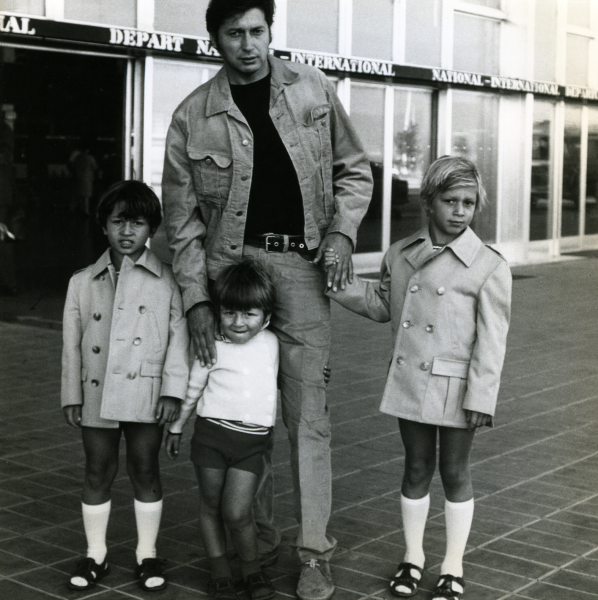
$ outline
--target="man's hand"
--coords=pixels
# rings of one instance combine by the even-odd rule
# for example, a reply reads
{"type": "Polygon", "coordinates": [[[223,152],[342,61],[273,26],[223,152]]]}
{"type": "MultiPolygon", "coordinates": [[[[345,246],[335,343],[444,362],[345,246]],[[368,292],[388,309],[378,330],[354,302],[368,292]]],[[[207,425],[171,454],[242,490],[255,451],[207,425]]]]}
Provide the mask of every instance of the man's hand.
{"type": "Polygon", "coordinates": [[[175,434],[168,432],[166,437],[165,444],[165,449],[168,456],[172,460],[177,458],[179,453],[180,446],[181,440],[181,434],[175,434]]]}
{"type": "Polygon", "coordinates": [[[81,412],[82,410],[81,405],[68,405],[63,408],[63,411],[67,424],[72,427],[77,429],[81,428],[81,419],[82,421],[81,412]]]}
{"type": "Polygon", "coordinates": [[[158,425],[162,426],[168,423],[175,421],[178,417],[180,413],[180,400],[177,398],[166,396],[162,396],[158,401],[156,408],[155,417],[158,421],[158,425]]]}
{"type": "Polygon", "coordinates": [[[216,364],[217,356],[215,341],[217,334],[214,315],[210,303],[206,302],[195,304],[188,312],[187,317],[190,332],[193,342],[194,349],[201,366],[216,364]]]}
{"type": "Polygon", "coordinates": [[[323,257],[325,252],[329,250],[335,253],[338,257],[338,261],[332,264],[327,267],[327,289],[332,289],[335,293],[340,285],[341,289],[345,289],[347,280],[350,284],[353,280],[353,267],[352,258],[353,248],[351,240],[342,233],[335,232],[326,235],[319,246],[316,256],[313,262],[318,263],[323,257]]]}
{"type": "Polygon", "coordinates": [[[477,428],[488,424],[492,418],[490,415],[470,410],[465,410],[467,422],[468,422],[468,430],[471,431],[477,428]]]}

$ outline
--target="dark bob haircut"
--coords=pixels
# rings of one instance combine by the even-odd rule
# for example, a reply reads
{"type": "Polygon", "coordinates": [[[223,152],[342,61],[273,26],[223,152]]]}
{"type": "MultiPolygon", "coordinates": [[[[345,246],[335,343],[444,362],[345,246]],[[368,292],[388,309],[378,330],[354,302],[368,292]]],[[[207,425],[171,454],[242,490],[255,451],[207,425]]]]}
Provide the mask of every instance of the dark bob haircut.
{"type": "Polygon", "coordinates": [[[125,219],[145,218],[148,222],[152,233],[156,231],[162,220],[162,214],[160,202],[153,189],[143,182],[135,180],[127,180],[114,184],[104,193],[99,202],[96,215],[98,224],[105,228],[109,217],[116,205],[123,202],[123,208],[120,214],[125,219]]]}
{"type": "Polygon", "coordinates": [[[210,0],[206,13],[206,28],[216,41],[218,38],[218,33],[223,23],[228,19],[244,13],[255,8],[262,10],[267,24],[270,29],[273,23],[275,8],[275,4],[274,0],[210,0]]]}
{"type": "Polygon", "coordinates": [[[217,316],[221,308],[243,311],[259,308],[267,315],[271,314],[274,309],[276,298],[274,285],[269,275],[263,266],[249,259],[245,259],[239,263],[227,267],[217,277],[212,290],[212,298],[217,316]]]}

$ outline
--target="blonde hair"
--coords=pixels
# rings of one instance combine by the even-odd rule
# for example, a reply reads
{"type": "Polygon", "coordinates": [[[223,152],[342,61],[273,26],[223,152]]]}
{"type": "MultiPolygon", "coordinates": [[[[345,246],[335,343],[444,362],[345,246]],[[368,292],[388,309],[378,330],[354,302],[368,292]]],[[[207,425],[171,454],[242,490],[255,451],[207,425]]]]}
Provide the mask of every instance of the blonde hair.
{"type": "Polygon", "coordinates": [[[437,159],[428,169],[422,181],[420,192],[421,204],[428,215],[431,203],[437,195],[455,187],[476,186],[476,212],[483,209],[489,201],[478,170],[474,163],[464,158],[446,155],[437,159]]]}

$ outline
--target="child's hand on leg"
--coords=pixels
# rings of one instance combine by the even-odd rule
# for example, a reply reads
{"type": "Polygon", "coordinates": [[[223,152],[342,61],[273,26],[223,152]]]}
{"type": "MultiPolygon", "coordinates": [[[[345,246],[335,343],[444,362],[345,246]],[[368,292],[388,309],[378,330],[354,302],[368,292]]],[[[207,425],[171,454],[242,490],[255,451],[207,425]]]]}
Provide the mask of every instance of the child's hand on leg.
{"type": "Polygon", "coordinates": [[[159,421],[158,425],[162,426],[167,423],[171,423],[177,419],[180,413],[180,400],[177,398],[166,396],[162,396],[159,400],[156,407],[155,418],[159,421]]]}
{"type": "Polygon", "coordinates": [[[181,440],[181,434],[177,434],[168,432],[165,442],[165,449],[168,457],[172,460],[177,458],[179,453],[180,446],[181,440]]]}
{"type": "Polygon", "coordinates": [[[477,411],[465,410],[467,422],[468,422],[468,430],[472,431],[476,428],[486,425],[489,423],[492,417],[491,416],[477,411]]]}
{"type": "Polygon", "coordinates": [[[65,419],[68,425],[74,428],[80,428],[82,419],[81,414],[81,405],[68,405],[63,408],[65,419]]]}

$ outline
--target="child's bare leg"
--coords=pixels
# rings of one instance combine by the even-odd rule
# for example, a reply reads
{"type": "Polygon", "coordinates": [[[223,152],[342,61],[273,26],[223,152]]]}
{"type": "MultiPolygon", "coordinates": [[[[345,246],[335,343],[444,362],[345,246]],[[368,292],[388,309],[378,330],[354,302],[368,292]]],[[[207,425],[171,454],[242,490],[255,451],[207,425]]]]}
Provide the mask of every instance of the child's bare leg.
{"type": "Polygon", "coordinates": [[[470,473],[470,454],[475,432],[463,429],[449,428],[440,428],[440,472],[446,496],[445,513],[447,532],[447,544],[445,557],[441,569],[441,574],[448,574],[458,577],[463,577],[463,568],[462,561],[472,522],[474,507],[473,492],[470,473]]]}
{"type": "Polygon", "coordinates": [[[134,489],[134,506],[138,537],[136,552],[137,564],[139,565],[138,576],[144,589],[162,589],[166,583],[161,566],[156,559],[156,543],[160,524],[163,505],[162,498],[162,489],[159,468],[159,454],[162,440],[163,428],[155,424],[141,423],[124,423],[123,428],[127,446],[127,470],[134,489]]]}
{"type": "Polygon", "coordinates": [[[217,580],[224,578],[232,578],[232,573],[226,555],[226,536],[221,508],[221,502],[227,474],[227,469],[211,468],[205,467],[194,464],[199,490],[199,525],[202,541],[209,560],[212,579],[217,580]]]}

